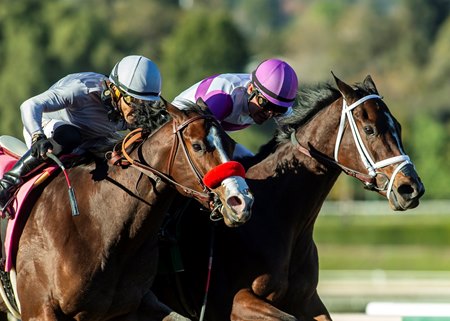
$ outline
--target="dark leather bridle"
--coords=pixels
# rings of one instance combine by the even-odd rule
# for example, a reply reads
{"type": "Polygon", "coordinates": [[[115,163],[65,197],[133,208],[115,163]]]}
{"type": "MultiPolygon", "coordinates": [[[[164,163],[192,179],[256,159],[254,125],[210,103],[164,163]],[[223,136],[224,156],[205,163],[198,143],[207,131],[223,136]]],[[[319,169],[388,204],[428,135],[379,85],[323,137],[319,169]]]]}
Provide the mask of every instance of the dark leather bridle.
{"type": "MultiPolygon", "coordinates": [[[[183,137],[183,130],[189,126],[192,123],[199,120],[206,120],[215,123],[219,126],[218,122],[213,116],[207,115],[198,115],[188,119],[179,125],[173,119],[173,134],[175,135],[166,167],[166,173],[151,166],[144,164],[138,160],[132,159],[127,150],[128,150],[130,146],[138,142],[142,143],[151,136],[144,139],[142,137],[142,129],[140,128],[134,130],[129,133],[122,142],[121,151],[121,156],[118,160],[125,158],[129,165],[141,172],[147,176],[155,175],[160,178],[165,182],[175,187],[179,187],[188,196],[196,199],[203,203],[212,203],[215,205],[210,205],[212,209],[217,207],[216,203],[221,201],[218,198],[204,183],[202,179],[203,176],[194,164],[190,155],[183,137]],[[172,170],[177,150],[180,144],[191,169],[194,173],[199,184],[202,188],[202,192],[197,191],[181,184],[172,179],[170,175],[172,170]]],[[[117,156],[113,162],[117,164],[117,156]]]]}

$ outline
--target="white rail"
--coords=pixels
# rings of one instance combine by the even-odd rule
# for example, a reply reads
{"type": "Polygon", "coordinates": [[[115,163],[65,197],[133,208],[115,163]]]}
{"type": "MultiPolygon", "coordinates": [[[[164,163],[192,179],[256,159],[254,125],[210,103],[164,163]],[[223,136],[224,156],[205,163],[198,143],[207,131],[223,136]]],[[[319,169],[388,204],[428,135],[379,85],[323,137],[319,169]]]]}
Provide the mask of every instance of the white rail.
{"type": "MultiPolygon", "coordinates": [[[[320,215],[392,215],[398,213],[391,210],[386,200],[375,201],[326,201],[321,210],[320,215]]],[[[409,215],[450,215],[450,200],[427,200],[421,202],[417,208],[406,211],[405,213],[409,215]]]]}

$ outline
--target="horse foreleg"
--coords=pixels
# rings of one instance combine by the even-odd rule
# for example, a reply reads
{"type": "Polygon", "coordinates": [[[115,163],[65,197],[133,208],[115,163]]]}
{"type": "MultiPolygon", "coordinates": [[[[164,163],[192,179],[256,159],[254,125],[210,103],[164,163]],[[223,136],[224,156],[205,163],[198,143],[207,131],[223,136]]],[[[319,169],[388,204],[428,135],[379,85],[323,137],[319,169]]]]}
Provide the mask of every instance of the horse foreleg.
{"type": "Polygon", "coordinates": [[[325,306],[316,291],[310,301],[310,305],[309,306],[306,310],[309,315],[315,315],[314,320],[319,321],[332,321],[332,320],[325,306]]]}
{"type": "Polygon", "coordinates": [[[174,321],[189,321],[191,320],[179,314],[174,311],[169,307],[160,301],[158,299],[154,293],[151,290],[144,298],[141,303],[140,310],[140,314],[143,316],[138,320],[151,320],[174,321]]]}
{"type": "Polygon", "coordinates": [[[242,289],[234,297],[230,319],[233,321],[257,320],[274,321],[300,321],[295,317],[282,311],[255,295],[251,289],[242,289]]]}
{"type": "Polygon", "coordinates": [[[307,320],[326,321],[332,321],[328,311],[320,298],[316,290],[309,299],[299,299],[300,295],[290,292],[286,293],[287,301],[287,310],[297,316],[300,315],[305,316],[307,320]]]}

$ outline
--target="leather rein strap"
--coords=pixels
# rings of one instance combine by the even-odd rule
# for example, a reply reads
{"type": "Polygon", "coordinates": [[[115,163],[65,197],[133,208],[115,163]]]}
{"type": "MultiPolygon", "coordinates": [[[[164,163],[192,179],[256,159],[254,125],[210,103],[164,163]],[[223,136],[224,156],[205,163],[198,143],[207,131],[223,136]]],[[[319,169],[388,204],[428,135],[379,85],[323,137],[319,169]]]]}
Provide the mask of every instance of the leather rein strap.
{"type": "Polygon", "coordinates": [[[151,166],[144,164],[137,160],[131,158],[127,150],[131,146],[137,142],[142,141],[142,129],[140,128],[133,130],[123,139],[121,152],[124,158],[128,161],[129,165],[135,168],[147,176],[155,175],[173,186],[177,186],[181,188],[185,194],[206,203],[214,200],[214,195],[202,181],[202,176],[193,163],[188,151],[181,132],[192,122],[202,119],[209,119],[215,121],[215,119],[211,116],[203,115],[199,115],[189,119],[177,126],[176,122],[173,120],[173,134],[175,135],[172,146],[167,167],[167,174],[151,166]],[[192,170],[195,174],[198,182],[203,188],[203,192],[199,192],[181,184],[172,179],[169,175],[172,168],[178,147],[180,142],[184,153],[192,170]]]}
{"type": "Polygon", "coordinates": [[[341,170],[346,174],[350,176],[354,177],[365,183],[366,185],[370,184],[374,184],[375,180],[375,177],[353,170],[337,162],[333,159],[315,150],[308,149],[301,145],[296,136],[296,132],[294,130],[291,134],[291,143],[301,152],[311,158],[318,159],[341,170]]]}

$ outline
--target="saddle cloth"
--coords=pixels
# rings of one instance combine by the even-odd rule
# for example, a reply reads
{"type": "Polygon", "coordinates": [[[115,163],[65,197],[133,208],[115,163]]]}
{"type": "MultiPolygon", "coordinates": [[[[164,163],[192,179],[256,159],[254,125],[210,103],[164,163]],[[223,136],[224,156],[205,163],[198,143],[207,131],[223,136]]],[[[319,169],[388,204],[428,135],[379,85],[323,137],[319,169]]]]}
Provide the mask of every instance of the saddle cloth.
{"type": "MultiPolygon", "coordinates": [[[[8,214],[10,215],[7,223],[5,239],[4,238],[5,260],[5,271],[9,272],[14,266],[16,252],[17,254],[18,244],[24,225],[28,217],[29,213],[22,213],[22,209],[26,201],[27,197],[33,189],[48,178],[52,172],[58,169],[57,165],[49,165],[48,167],[44,168],[42,172],[39,172],[20,187],[15,198],[10,204],[8,214]]],[[[3,177],[4,173],[11,169],[27,148],[25,144],[16,138],[9,136],[0,136],[0,177],[3,177]]],[[[5,215],[1,213],[2,217],[5,215]]]]}

